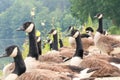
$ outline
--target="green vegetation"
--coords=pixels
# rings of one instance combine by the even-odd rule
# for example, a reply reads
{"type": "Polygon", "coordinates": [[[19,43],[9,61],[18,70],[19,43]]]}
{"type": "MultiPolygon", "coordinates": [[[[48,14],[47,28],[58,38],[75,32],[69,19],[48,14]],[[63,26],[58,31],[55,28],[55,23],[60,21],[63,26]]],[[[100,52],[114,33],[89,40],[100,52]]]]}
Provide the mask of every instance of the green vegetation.
{"type": "Polygon", "coordinates": [[[119,19],[120,14],[118,13],[120,13],[120,9],[119,9],[120,7],[119,2],[120,4],[120,0],[75,0],[77,1],[73,0],[70,0],[71,4],[71,9],[72,15],[79,19],[83,20],[81,21],[83,22],[87,20],[87,16],[90,14],[92,16],[94,16],[98,13],[103,13],[105,17],[106,18],[111,19],[115,25],[120,26],[120,17],[119,19]]]}

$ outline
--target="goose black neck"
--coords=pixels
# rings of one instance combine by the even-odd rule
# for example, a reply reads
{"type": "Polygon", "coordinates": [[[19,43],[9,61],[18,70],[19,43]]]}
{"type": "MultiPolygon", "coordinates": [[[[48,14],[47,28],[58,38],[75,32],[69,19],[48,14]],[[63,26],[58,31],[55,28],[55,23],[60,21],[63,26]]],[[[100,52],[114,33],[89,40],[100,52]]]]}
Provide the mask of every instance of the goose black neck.
{"type": "Polygon", "coordinates": [[[82,41],[81,40],[80,33],[76,39],[75,37],[76,43],[76,51],[74,56],[77,56],[83,58],[83,52],[82,41]]]}
{"type": "Polygon", "coordinates": [[[63,43],[61,39],[59,39],[60,48],[63,47],[63,43]]]}
{"type": "Polygon", "coordinates": [[[99,25],[97,31],[101,33],[102,35],[103,31],[103,27],[102,23],[102,19],[103,18],[99,19],[99,25]]]}
{"type": "Polygon", "coordinates": [[[58,50],[58,38],[56,33],[54,36],[53,34],[53,45],[52,49],[54,50],[58,50]]]}
{"type": "Polygon", "coordinates": [[[18,48],[18,53],[16,57],[14,59],[15,64],[15,68],[13,72],[11,73],[14,73],[18,75],[18,76],[25,72],[26,71],[26,67],[23,59],[21,53],[19,49],[18,48]]]}
{"type": "Polygon", "coordinates": [[[29,52],[28,56],[35,58],[36,58],[37,61],[38,59],[39,53],[38,52],[38,48],[36,40],[35,31],[35,26],[32,31],[32,32],[29,33],[29,52]]]}
{"type": "Polygon", "coordinates": [[[54,42],[50,43],[50,47],[49,47],[51,51],[52,49],[53,43],[54,42]]]}
{"type": "Polygon", "coordinates": [[[40,56],[42,53],[41,45],[41,41],[39,42],[37,42],[38,50],[40,56]]]}

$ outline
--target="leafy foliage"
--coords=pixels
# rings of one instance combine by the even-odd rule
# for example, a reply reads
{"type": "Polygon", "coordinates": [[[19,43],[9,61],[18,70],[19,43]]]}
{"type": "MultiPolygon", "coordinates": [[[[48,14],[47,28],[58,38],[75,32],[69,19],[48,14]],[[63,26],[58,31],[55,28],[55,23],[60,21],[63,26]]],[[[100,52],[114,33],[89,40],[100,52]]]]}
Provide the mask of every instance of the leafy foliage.
{"type": "Polygon", "coordinates": [[[90,17],[91,15],[93,19],[93,15],[94,16],[98,13],[103,13],[106,18],[111,19],[112,19],[113,23],[118,26],[120,26],[120,22],[119,24],[120,20],[120,18],[117,16],[120,16],[119,12],[120,14],[120,8],[119,10],[120,7],[119,2],[120,4],[120,0],[75,0],[77,1],[73,0],[70,0],[71,4],[71,9],[72,15],[76,17],[76,18],[80,18],[82,21],[83,22],[87,20],[87,17],[90,13],[90,17]]]}

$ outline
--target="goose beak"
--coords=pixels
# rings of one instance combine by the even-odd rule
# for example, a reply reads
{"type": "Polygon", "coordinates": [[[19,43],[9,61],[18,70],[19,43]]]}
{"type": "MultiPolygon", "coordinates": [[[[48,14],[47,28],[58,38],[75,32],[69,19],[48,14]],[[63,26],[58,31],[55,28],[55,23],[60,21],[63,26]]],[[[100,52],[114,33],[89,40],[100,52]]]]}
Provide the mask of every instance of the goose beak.
{"type": "Polygon", "coordinates": [[[16,29],[16,31],[24,31],[24,28],[22,27],[18,27],[20,28],[16,29]]]}
{"type": "Polygon", "coordinates": [[[9,56],[5,53],[3,54],[1,54],[0,57],[1,58],[9,56]]]}

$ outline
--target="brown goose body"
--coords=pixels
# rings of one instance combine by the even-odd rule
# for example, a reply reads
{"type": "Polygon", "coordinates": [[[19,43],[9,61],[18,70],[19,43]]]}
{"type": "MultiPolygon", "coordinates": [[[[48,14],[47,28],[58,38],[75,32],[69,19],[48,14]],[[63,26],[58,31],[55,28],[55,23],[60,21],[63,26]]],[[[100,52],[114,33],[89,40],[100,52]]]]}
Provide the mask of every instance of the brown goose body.
{"type": "Polygon", "coordinates": [[[48,51],[48,52],[40,56],[39,57],[39,61],[42,62],[50,62],[59,63],[63,62],[63,60],[61,56],[59,51],[51,50],[53,51],[48,51]]]}
{"type": "Polygon", "coordinates": [[[103,23],[102,25],[103,14],[99,14],[96,16],[98,19],[99,24],[97,30],[97,31],[94,37],[94,42],[97,47],[104,53],[107,53],[109,55],[115,54],[119,54],[120,52],[120,41],[112,37],[103,35],[102,32],[103,34],[103,23]]]}
{"type": "Polygon", "coordinates": [[[89,51],[88,50],[90,46],[94,46],[94,43],[93,39],[85,38],[81,38],[83,46],[83,50],[85,51],[89,51]]]}
{"type": "Polygon", "coordinates": [[[96,67],[98,67],[101,68],[92,75],[94,77],[100,77],[113,76],[111,77],[116,76],[120,76],[120,72],[119,68],[116,67],[112,65],[108,62],[104,60],[96,58],[92,58],[94,57],[90,58],[84,58],[82,62],[80,64],[81,67],[87,68],[87,67],[91,68],[96,67]]]}
{"type": "Polygon", "coordinates": [[[98,58],[93,56],[94,57],[88,57],[90,56],[83,58],[83,50],[82,43],[80,40],[79,42],[80,34],[77,29],[76,31],[74,31],[72,35],[73,35],[74,38],[75,36],[77,48],[75,49],[77,50],[74,57],[71,59],[71,65],[77,65],[81,67],[87,68],[91,68],[98,67],[101,69],[97,71],[91,76],[97,77],[112,76],[120,76],[120,72],[119,68],[116,67],[110,64],[108,61],[104,60],[98,58]]]}
{"type": "Polygon", "coordinates": [[[100,35],[100,36],[99,40],[95,43],[98,48],[104,53],[107,53],[109,55],[115,54],[119,54],[120,52],[120,41],[111,37],[103,35],[100,35]]]}
{"type": "Polygon", "coordinates": [[[59,51],[61,56],[64,57],[71,58],[75,53],[75,49],[71,48],[65,48],[59,51]]]}
{"type": "Polygon", "coordinates": [[[24,73],[15,80],[71,80],[71,78],[63,74],[60,74],[60,73],[49,70],[45,70],[40,69],[36,70],[32,70],[34,71],[24,73]]]}

